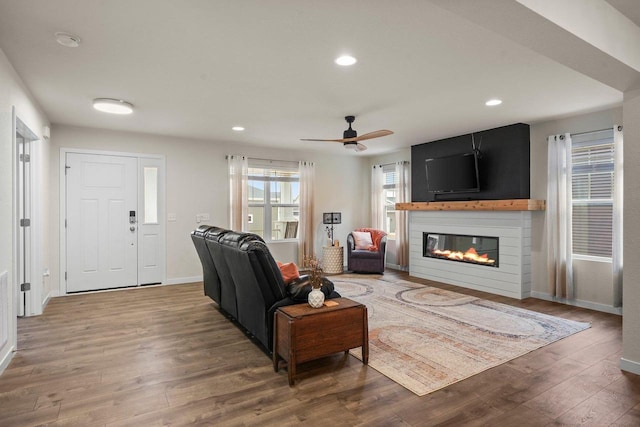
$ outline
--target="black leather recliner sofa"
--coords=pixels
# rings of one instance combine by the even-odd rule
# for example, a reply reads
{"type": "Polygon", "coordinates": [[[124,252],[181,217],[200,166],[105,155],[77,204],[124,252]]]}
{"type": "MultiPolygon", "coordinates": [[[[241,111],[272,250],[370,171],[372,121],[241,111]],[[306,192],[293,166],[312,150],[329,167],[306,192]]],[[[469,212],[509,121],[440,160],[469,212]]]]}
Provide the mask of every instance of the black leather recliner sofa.
{"type": "MultiPolygon", "coordinates": [[[[204,293],[216,302],[219,308],[254,337],[271,353],[273,344],[273,317],[277,308],[306,301],[306,293],[300,290],[304,288],[310,289],[309,285],[304,285],[308,277],[303,276],[292,284],[285,285],[279,268],[262,238],[255,234],[237,232],[216,227],[202,225],[192,232],[191,237],[203,267],[204,293]]],[[[324,278],[322,289],[326,298],[336,298],[341,296],[333,289],[333,284],[324,278]]]]}

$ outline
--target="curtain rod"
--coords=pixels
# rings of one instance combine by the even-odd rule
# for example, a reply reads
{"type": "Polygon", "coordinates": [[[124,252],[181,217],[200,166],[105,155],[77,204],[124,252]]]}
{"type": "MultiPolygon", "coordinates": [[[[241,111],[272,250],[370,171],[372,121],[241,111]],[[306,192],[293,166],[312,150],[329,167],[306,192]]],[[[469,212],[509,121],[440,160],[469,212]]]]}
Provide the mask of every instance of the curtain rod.
{"type": "MultiPolygon", "coordinates": [[[[571,136],[576,136],[605,131],[614,129],[613,128],[613,127],[614,126],[606,128],[597,130],[589,131],[574,133],[570,133],[571,136]]],[[[618,131],[622,131],[623,130],[623,126],[622,125],[618,125],[617,128],[618,131]]]]}
{"type": "Polygon", "coordinates": [[[376,166],[380,167],[389,166],[393,165],[397,163],[410,163],[410,162],[406,160],[401,160],[403,161],[394,162],[383,164],[375,164],[372,166],[376,167],[376,166]]]}
{"type": "MultiPolygon", "coordinates": [[[[294,163],[298,163],[301,161],[295,160],[286,160],[270,159],[251,157],[252,156],[237,155],[243,157],[244,157],[248,159],[263,161],[276,162],[285,162],[294,163]]],[[[228,160],[231,155],[225,155],[225,159],[227,159],[228,160]]],[[[306,162],[309,163],[311,162],[306,162]]]]}

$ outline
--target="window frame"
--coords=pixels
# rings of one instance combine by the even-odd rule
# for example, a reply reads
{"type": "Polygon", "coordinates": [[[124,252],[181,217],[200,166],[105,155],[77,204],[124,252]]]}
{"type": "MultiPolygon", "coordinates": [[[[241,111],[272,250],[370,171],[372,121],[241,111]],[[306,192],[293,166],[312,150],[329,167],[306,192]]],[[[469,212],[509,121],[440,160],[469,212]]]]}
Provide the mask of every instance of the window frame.
{"type": "Polygon", "coordinates": [[[396,236],[395,230],[393,233],[386,229],[387,227],[386,219],[390,213],[393,213],[396,218],[396,225],[397,223],[397,214],[398,212],[395,208],[395,203],[393,209],[388,209],[386,202],[387,198],[386,192],[389,190],[393,190],[395,195],[395,200],[397,200],[398,192],[398,179],[395,164],[388,164],[382,165],[383,179],[383,184],[382,188],[384,204],[384,215],[385,221],[384,226],[384,230],[387,234],[387,240],[395,240],[396,236]],[[393,176],[392,183],[388,184],[386,178],[389,173],[393,176]]]}
{"type": "Polygon", "coordinates": [[[271,183],[291,182],[300,183],[299,168],[297,162],[290,162],[271,160],[261,160],[248,158],[248,170],[256,169],[269,170],[281,172],[297,172],[297,177],[259,175],[252,175],[248,172],[247,182],[258,181],[263,183],[263,203],[248,203],[248,208],[263,208],[263,234],[262,238],[267,242],[291,242],[298,241],[298,237],[291,238],[273,239],[272,221],[273,213],[273,208],[297,208],[299,223],[299,215],[300,203],[273,203],[271,197],[271,183]]]}
{"type": "Polygon", "coordinates": [[[611,254],[613,251],[613,219],[615,215],[614,211],[615,175],[615,149],[613,129],[606,129],[608,130],[589,132],[580,134],[571,135],[571,167],[570,176],[572,188],[570,201],[572,210],[571,218],[572,222],[571,239],[572,243],[572,259],[577,260],[612,263],[612,256],[603,256],[591,254],[579,253],[575,253],[575,238],[574,234],[575,224],[575,206],[582,206],[588,207],[595,206],[604,206],[611,207],[611,254]],[[610,161],[604,162],[589,163],[578,166],[578,169],[583,169],[579,175],[588,177],[588,198],[574,198],[574,177],[579,176],[575,172],[576,167],[574,163],[576,156],[574,150],[586,147],[596,147],[598,146],[603,147],[611,153],[610,161]],[[592,191],[602,189],[593,186],[592,176],[593,174],[611,173],[611,189],[609,198],[591,198],[592,191]],[[591,172],[583,172],[591,168],[591,172]]]}

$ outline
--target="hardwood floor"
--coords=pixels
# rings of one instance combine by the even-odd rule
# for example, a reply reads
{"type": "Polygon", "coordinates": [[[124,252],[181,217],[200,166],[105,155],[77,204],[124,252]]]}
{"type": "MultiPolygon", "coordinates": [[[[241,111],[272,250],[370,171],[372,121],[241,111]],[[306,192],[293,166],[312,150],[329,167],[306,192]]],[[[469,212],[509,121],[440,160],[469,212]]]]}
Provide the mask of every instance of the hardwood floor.
{"type": "MultiPolygon", "coordinates": [[[[439,425],[540,426],[551,425],[640,426],[640,377],[618,370],[622,342],[621,317],[533,299],[520,301],[416,279],[411,280],[571,319],[592,322],[592,328],[421,398],[354,358],[340,354],[300,365],[295,385],[289,388],[286,368],[274,373],[270,357],[217,310],[216,305],[202,293],[201,283],[68,296],[52,300],[41,317],[18,319],[19,351],[0,379],[0,426],[62,425],[67,426],[253,425],[359,425],[410,426],[439,425]]],[[[407,274],[390,271],[386,273],[408,279],[407,274]]]]}

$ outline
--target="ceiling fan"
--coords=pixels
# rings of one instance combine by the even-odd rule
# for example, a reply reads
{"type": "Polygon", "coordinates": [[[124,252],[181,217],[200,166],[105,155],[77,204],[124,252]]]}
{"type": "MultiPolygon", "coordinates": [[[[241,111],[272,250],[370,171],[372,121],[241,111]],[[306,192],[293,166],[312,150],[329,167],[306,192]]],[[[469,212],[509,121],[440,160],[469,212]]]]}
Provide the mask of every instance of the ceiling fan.
{"type": "Polygon", "coordinates": [[[352,129],[351,124],[355,121],[355,116],[346,116],[345,119],[349,126],[349,128],[343,132],[343,138],[339,139],[300,139],[303,141],[341,142],[345,148],[352,149],[358,152],[366,150],[366,146],[360,143],[361,141],[386,136],[393,134],[395,132],[388,130],[379,130],[371,132],[358,136],[356,131],[352,129]]]}

